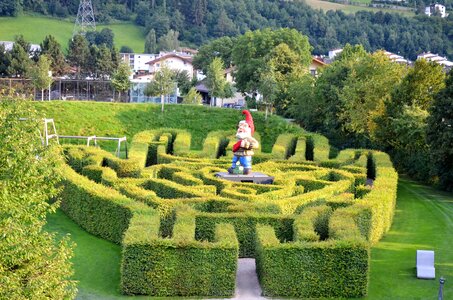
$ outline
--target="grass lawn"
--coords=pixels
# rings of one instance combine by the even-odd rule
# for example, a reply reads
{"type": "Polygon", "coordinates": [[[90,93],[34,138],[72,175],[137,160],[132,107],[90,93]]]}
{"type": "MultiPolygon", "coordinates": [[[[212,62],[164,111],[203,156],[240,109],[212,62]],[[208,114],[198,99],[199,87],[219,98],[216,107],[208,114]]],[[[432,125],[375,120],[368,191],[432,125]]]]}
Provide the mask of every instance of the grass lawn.
{"type": "MultiPolygon", "coordinates": [[[[453,232],[453,194],[444,193],[408,180],[401,179],[399,183],[396,215],[391,230],[372,250],[369,295],[366,299],[436,299],[439,285],[438,280],[442,275],[447,279],[444,288],[444,299],[449,299],[453,297],[453,252],[451,248],[453,238],[450,233],[453,232]],[[435,251],[436,280],[417,280],[415,274],[415,254],[417,249],[430,249],[435,251]]],[[[73,259],[75,271],[74,279],[79,281],[77,299],[145,299],[141,297],[125,297],[120,295],[118,290],[119,282],[120,247],[116,245],[88,234],[59,210],[55,215],[49,215],[46,230],[62,235],[71,234],[71,238],[77,245],[73,259]]]]}
{"type": "MultiPolygon", "coordinates": [[[[39,44],[43,41],[46,35],[53,35],[61,45],[63,50],[66,51],[69,39],[73,36],[74,22],[72,22],[38,16],[20,16],[18,17],[0,17],[0,40],[5,41],[13,41],[16,35],[22,34],[26,40],[32,43],[39,44]]],[[[129,22],[124,24],[98,25],[96,30],[100,31],[104,28],[110,28],[114,34],[114,42],[119,51],[121,46],[126,45],[132,48],[136,52],[141,54],[144,50],[144,45],[145,37],[140,27],[129,22]]]]}
{"type": "MultiPolygon", "coordinates": [[[[415,13],[411,11],[400,10],[396,10],[384,8],[378,8],[358,6],[351,5],[347,5],[320,0],[305,0],[306,3],[313,8],[317,9],[321,9],[325,11],[332,10],[341,10],[348,14],[352,14],[364,10],[374,12],[381,11],[391,13],[398,13],[403,15],[407,17],[411,17],[415,16],[415,13]]],[[[362,3],[366,1],[368,0],[362,0],[362,3]]],[[[359,2],[361,1],[356,1],[359,2]]]]}
{"type": "MultiPolygon", "coordinates": [[[[192,133],[192,149],[201,149],[203,140],[210,131],[221,130],[227,130],[235,132],[237,123],[244,118],[240,110],[183,105],[166,105],[164,113],[160,112],[160,105],[154,104],[143,104],[117,103],[54,101],[50,102],[32,102],[42,117],[54,119],[58,135],[77,135],[88,136],[93,135],[119,137],[125,135],[129,143],[135,134],[143,130],[160,128],[164,127],[184,129],[192,133]]],[[[291,126],[281,118],[273,116],[266,122],[262,113],[253,113],[255,125],[263,140],[262,147],[263,151],[270,152],[274,141],[280,133],[300,131],[299,127],[291,126]]],[[[108,151],[114,151],[116,146],[113,141],[108,151]]],[[[82,145],[87,143],[81,140],[82,145]]]]}
{"type": "Polygon", "coordinates": [[[451,234],[453,230],[453,194],[444,193],[408,180],[399,180],[397,208],[391,231],[372,249],[372,257],[369,293],[369,299],[436,299],[439,285],[439,278],[442,276],[447,279],[444,288],[444,299],[453,299],[453,238],[451,234]],[[416,250],[435,250],[436,280],[422,280],[416,279],[415,261],[416,257],[416,250]]]}

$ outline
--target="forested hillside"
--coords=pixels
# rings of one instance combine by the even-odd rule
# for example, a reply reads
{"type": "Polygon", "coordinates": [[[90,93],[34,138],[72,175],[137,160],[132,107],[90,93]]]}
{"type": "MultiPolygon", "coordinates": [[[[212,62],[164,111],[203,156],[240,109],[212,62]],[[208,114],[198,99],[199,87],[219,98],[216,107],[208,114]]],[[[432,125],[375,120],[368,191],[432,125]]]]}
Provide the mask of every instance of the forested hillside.
{"type": "MultiPolygon", "coordinates": [[[[359,12],[354,15],[347,15],[340,11],[322,12],[311,8],[301,1],[251,0],[153,0],[146,1],[130,0],[100,0],[93,2],[98,23],[114,20],[130,20],[143,27],[146,33],[155,30],[152,38],[157,39],[166,35],[172,30],[179,33],[179,40],[189,46],[198,46],[213,38],[224,36],[234,36],[252,30],[268,27],[275,28],[284,27],[295,28],[309,37],[310,43],[314,48],[313,54],[325,54],[330,49],[342,46],[346,43],[355,44],[361,43],[369,52],[382,48],[415,60],[417,54],[426,51],[430,51],[453,58],[453,14],[447,18],[427,17],[420,15],[412,19],[397,14],[364,12],[359,12]]],[[[22,9],[59,17],[76,16],[79,0],[24,0],[22,6],[18,0],[2,0],[0,4],[0,15],[15,15],[22,9]]]]}

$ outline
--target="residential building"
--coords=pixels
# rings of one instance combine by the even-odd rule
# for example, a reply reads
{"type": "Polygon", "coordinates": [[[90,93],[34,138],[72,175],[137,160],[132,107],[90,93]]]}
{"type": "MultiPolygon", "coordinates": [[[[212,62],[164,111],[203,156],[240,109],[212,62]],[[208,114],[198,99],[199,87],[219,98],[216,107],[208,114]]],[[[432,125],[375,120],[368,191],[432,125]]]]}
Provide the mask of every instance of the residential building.
{"type": "Polygon", "coordinates": [[[435,54],[428,52],[420,54],[417,56],[417,60],[420,59],[424,59],[430,62],[434,62],[443,66],[443,68],[447,70],[451,70],[453,67],[453,62],[449,61],[446,57],[439,56],[438,54],[435,54]]]}
{"type": "Polygon", "coordinates": [[[441,4],[435,3],[436,4],[432,4],[426,7],[425,8],[425,14],[429,16],[431,16],[438,12],[438,15],[442,18],[444,18],[448,16],[448,15],[446,12],[446,8],[445,6],[441,4]]]}
{"type": "MultiPolygon", "coordinates": [[[[0,45],[4,45],[6,51],[11,51],[13,47],[14,43],[13,41],[0,41],[0,45]]],[[[30,44],[30,52],[34,52],[39,51],[37,52],[41,51],[41,46],[38,44],[30,44]]]]}
{"type": "Polygon", "coordinates": [[[319,69],[327,65],[321,57],[312,57],[312,61],[309,66],[309,71],[312,76],[317,76],[318,74],[318,69],[319,69]]]}
{"type": "Polygon", "coordinates": [[[398,55],[388,51],[384,51],[384,54],[393,62],[404,64],[410,64],[411,62],[403,57],[403,56],[398,55]]]}

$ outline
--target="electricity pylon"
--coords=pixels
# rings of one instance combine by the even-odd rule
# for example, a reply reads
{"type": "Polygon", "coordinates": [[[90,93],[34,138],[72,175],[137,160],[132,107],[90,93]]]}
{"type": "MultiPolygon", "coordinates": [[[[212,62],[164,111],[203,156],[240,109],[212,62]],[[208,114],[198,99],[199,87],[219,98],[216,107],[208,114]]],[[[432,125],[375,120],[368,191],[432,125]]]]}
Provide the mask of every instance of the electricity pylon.
{"type": "Polygon", "coordinates": [[[73,33],[73,38],[76,34],[80,34],[85,35],[87,31],[96,30],[96,26],[95,21],[93,8],[91,0],[80,0],[77,17],[76,20],[73,33]]]}

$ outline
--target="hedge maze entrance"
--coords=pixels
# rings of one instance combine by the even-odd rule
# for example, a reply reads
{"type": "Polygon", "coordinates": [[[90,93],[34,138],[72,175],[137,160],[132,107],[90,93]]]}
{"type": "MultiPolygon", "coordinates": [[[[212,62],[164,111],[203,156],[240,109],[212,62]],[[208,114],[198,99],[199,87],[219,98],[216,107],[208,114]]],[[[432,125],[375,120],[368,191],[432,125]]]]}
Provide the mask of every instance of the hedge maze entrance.
{"type": "Polygon", "coordinates": [[[79,146],[65,146],[64,151],[67,163],[61,167],[64,183],[61,208],[66,214],[87,231],[122,246],[121,279],[121,291],[127,295],[228,297],[234,294],[238,257],[250,257],[256,259],[258,277],[265,296],[278,297],[361,297],[367,294],[370,246],[378,241],[390,227],[395,209],[397,175],[388,156],[382,152],[350,149],[341,151],[335,159],[329,159],[330,146],[327,139],[317,134],[284,134],[279,136],[270,153],[255,153],[253,170],[273,176],[275,181],[271,185],[226,181],[214,176],[218,172],[225,171],[231,163],[231,148],[235,141],[233,132],[212,132],[208,134],[202,150],[196,151],[190,148],[191,135],[186,131],[171,129],[138,132],[132,140],[129,159],[123,160],[98,148],[79,146]],[[368,173],[374,176],[373,187],[366,185],[368,173]]]}

